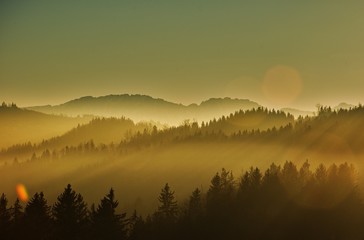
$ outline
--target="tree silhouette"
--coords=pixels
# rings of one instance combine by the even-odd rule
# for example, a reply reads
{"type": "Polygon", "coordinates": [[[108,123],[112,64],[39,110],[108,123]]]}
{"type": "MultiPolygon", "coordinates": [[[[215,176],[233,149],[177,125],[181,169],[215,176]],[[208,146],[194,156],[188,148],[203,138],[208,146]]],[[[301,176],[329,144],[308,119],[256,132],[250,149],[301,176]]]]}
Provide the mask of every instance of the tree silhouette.
{"type": "Polygon", "coordinates": [[[192,193],[189,200],[188,213],[189,219],[190,217],[192,221],[196,219],[197,218],[201,217],[203,212],[201,191],[197,188],[192,192],[192,193]]]}
{"type": "Polygon", "coordinates": [[[286,162],[283,167],[273,164],[262,174],[260,169],[252,167],[242,174],[239,185],[235,185],[235,181],[231,172],[224,169],[214,175],[206,195],[196,188],[186,202],[184,209],[179,213],[177,203],[168,184],[162,189],[158,199],[160,204],[155,214],[144,219],[135,212],[127,221],[126,214],[116,214],[118,203],[115,198],[113,189],[103,198],[97,207],[91,206],[91,224],[87,224],[87,208],[81,197],[68,185],[58,197],[52,209],[52,223],[49,213],[49,208],[42,192],[35,194],[27,204],[24,213],[18,199],[10,209],[5,194],[0,196],[0,239],[123,239],[137,240],[142,239],[213,239],[303,239],[364,239],[364,205],[356,181],[356,175],[353,167],[347,163],[329,166],[319,165],[313,173],[309,169],[309,163],[306,161],[299,170],[293,162],[286,162]],[[83,225],[89,235],[80,234],[83,225]]]}
{"type": "Polygon", "coordinates": [[[31,239],[51,239],[51,221],[49,213],[50,213],[50,208],[47,204],[47,202],[42,191],[39,193],[35,193],[34,195],[27,204],[25,208],[24,215],[24,224],[26,231],[23,232],[23,237],[25,238],[31,235],[31,239]]]}
{"type": "Polygon", "coordinates": [[[4,193],[3,193],[0,198],[0,238],[3,239],[9,239],[10,229],[10,224],[11,214],[10,209],[6,206],[8,205],[8,201],[4,193]]]}
{"type": "Polygon", "coordinates": [[[146,221],[147,226],[149,226],[150,231],[150,235],[155,236],[155,239],[169,239],[176,238],[177,232],[177,223],[179,215],[178,212],[178,206],[174,196],[174,191],[172,191],[167,182],[161,190],[160,194],[158,198],[159,203],[158,210],[154,214],[152,218],[149,219],[152,221],[146,221]]]}
{"type": "Polygon", "coordinates": [[[119,204],[114,195],[114,190],[111,188],[109,192],[101,201],[96,210],[94,206],[92,208],[91,219],[92,223],[93,239],[126,239],[126,224],[127,226],[126,217],[126,213],[118,214],[116,213],[116,209],[119,204]]]}
{"type": "Polygon", "coordinates": [[[12,229],[12,233],[11,235],[13,239],[19,239],[21,236],[21,232],[23,221],[24,211],[23,213],[23,208],[20,203],[19,199],[17,198],[14,203],[13,207],[11,209],[12,220],[12,224],[11,229],[12,229]]]}
{"type": "Polygon", "coordinates": [[[233,175],[230,171],[227,171],[223,168],[220,173],[216,173],[214,177],[212,178],[210,186],[206,196],[206,226],[209,239],[215,237],[221,238],[228,237],[230,230],[229,228],[221,229],[220,225],[229,225],[233,219],[234,204],[235,192],[235,187],[233,175]]]}
{"type": "Polygon", "coordinates": [[[12,218],[13,222],[17,223],[20,222],[23,216],[24,212],[22,211],[23,207],[22,207],[18,198],[16,198],[16,199],[13,206],[12,211],[12,218]]]}
{"type": "Polygon", "coordinates": [[[56,230],[56,234],[59,239],[81,239],[84,237],[86,224],[88,223],[88,212],[86,203],[83,201],[83,197],[72,189],[70,184],[68,184],[63,193],[58,196],[56,201],[52,209],[52,212],[55,223],[56,230]]]}
{"type": "Polygon", "coordinates": [[[221,194],[222,188],[221,178],[219,173],[215,173],[217,174],[212,178],[210,187],[207,193],[207,207],[209,212],[212,212],[214,209],[217,210],[216,205],[217,204],[219,203],[221,194]]]}
{"type": "Polygon", "coordinates": [[[158,208],[158,215],[163,218],[169,221],[175,221],[177,217],[178,212],[178,208],[177,203],[174,196],[174,191],[171,191],[170,187],[169,186],[167,182],[162,190],[161,188],[161,192],[158,198],[160,204],[158,208]]]}
{"type": "Polygon", "coordinates": [[[131,240],[143,239],[147,239],[148,237],[146,230],[146,225],[142,217],[137,214],[136,210],[135,210],[129,220],[129,225],[130,229],[129,230],[129,234],[128,239],[131,240]]]}
{"type": "Polygon", "coordinates": [[[187,210],[186,214],[182,220],[181,227],[182,234],[179,235],[181,235],[181,239],[193,239],[202,238],[205,236],[206,228],[203,218],[205,213],[203,200],[202,195],[200,189],[196,188],[192,193],[189,199],[187,210]]]}

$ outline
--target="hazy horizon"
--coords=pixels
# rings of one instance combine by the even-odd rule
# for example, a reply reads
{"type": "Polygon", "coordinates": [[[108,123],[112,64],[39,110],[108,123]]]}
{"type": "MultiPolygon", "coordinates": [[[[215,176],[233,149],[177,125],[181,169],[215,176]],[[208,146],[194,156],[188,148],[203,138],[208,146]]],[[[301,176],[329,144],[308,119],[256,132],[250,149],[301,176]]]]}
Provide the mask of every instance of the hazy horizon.
{"type": "Polygon", "coordinates": [[[37,104],[20,104],[17,102],[11,101],[1,100],[1,102],[5,102],[6,104],[15,103],[18,107],[23,108],[42,106],[46,106],[48,105],[52,106],[56,106],[64,104],[74,100],[80,99],[86,97],[90,97],[97,98],[111,96],[129,95],[134,96],[132,95],[148,96],[154,99],[161,99],[167,102],[176,104],[180,104],[184,106],[187,106],[195,104],[199,105],[208,100],[213,99],[223,99],[228,98],[230,99],[249,100],[269,109],[294,109],[302,111],[317,111],[317,104],[324,106],[335,107],[341,104],[348,104],[356,106],[363,102],[356,102],[335,101],[331,104],[324,104],[318,100],[316,104],[311,106],[303,107],[302,108],[294,106],[287,106],[283,105],[279,106],[273,106],[269,104],[265,105],[260,102],[253,99],[246,98],[242,98],[226,96],[216,97],[212,96],[197,102],[187,102],[189,103],[171,101],[171,100],[152,95],[136,93],[110,93],[112,94],[98,95],[86,95],[80,96],[70,99],[66,99],[62,101],[51,103],[53,102],[44,102],[37,104]]]}
{"type": "Polygon", "coordinates": [[[361,30],[364,20],[362,12],[363,3],[343,3],[336,1],[323,1],[319,3],[277,1],[220,3],[216,1],[158,2],[131,2],[93,1],[72,3],[34,1],[30,2],[0,2],[0,91],[1,101],[14,102],[20,106],[49,105],[59,104],[83,96],[99,96],[118,93],[143,94],[186,105],[200,102],[212,97],[225,97],[249,99],[268,107],[290,107],[302,109],[314,109],[316,104],[335,105],[341,102],[356,104],[364,101],[361,91],[364,87],[364,46],[364,34],[361,30]]]}
{"type": "Polygon", "coordinates": [[[0,239],[124,239],[129,240],[200,239],[364,239],[364,72],[364,1],[295,1],[279,0],[243,1],[187,0],[183,1],[111,0],[65,1],[22,0],[18,1],[0,1],[0,239]]]}

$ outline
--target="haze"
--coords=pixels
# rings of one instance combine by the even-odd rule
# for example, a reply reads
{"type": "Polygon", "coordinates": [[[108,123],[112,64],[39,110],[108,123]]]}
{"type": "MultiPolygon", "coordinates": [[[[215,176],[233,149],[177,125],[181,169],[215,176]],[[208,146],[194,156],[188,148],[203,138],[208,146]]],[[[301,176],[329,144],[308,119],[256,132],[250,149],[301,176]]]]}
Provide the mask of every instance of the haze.
{"type": "Polygon", "coordinates": [[[198,103],[211,97],[234,97],[254,100],[268,107],[289,107],[313,109],[315,104],[334,105],[344,101],[355,104],[364,101],[361,91],[364,87],[364,57],[363,2],[322,1],[318,2],[262,1],[257,2],[233,1],[198,1],[152,1],[81,1],[77,2],[19,1],[0,1],[0,91],[1,101],[15,102],[20,106],[30,106],[48,104],[59,104],[72,99],[87,95],[98,96],[115,93],[145,94],[184,104],[198,103]],[[290,90],[282,92],[283,87],[290,90]]]}
{"type": "Polygon", "coordinates": [[[129,240],[162,239],[364,239],[364,94],[364,27],[363,2],[321,1],[218,1],[214,0],[176,1],[111,1],[61,1],[0,1],[0,239],[125,239],[129,240]]]}

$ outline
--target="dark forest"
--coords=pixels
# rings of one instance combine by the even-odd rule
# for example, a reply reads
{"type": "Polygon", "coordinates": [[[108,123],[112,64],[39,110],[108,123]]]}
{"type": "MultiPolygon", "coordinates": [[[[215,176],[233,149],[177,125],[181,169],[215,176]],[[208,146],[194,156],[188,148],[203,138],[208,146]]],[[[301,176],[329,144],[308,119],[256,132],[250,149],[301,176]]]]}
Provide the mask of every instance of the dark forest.
{"type": "Polygon", "coordinates": [[[10,205],[4,193],[0,197],[0,233],[1,239],[140,239],[362,239],[364,235],[364,205],[356,184],[356,173],[354,167],[345,163],[327,167],[322,164],[312,171],[308,161],[299,168],[291,162],[287,162],[282,166],[273,164],[265,171],[252,167],[236,179],[231,171],[223,169],[212,177],[209,188],[204,192],[197,187],[186,200],[179,202],[175,200],[173,187],[166,183],[158,194],[156,193],[159,205],[155,212],[144,217],[139,215],[137,209],[130,215],[116,210],[119,203],[112,188],[106,194],[97,204],[88,205],[80,193],[75,192],[68,184],[52,206],[48,204],[45,193],[37,192],[24,207],[17,198],[14,204],[10,205]]]}

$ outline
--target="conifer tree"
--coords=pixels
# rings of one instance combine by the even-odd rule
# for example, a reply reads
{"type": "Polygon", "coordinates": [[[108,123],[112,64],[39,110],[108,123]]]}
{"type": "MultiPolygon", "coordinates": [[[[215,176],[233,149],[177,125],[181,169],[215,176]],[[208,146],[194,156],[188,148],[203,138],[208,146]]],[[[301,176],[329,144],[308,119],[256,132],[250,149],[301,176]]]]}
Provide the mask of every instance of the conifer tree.
{"type": "Polygon", "coordinates": [[[33,239],[51,239],[51,221],[49,213],[50,213],[50,209],[44,196],[43,192],[35,193],[34,195],[27,204],[25,208],[24,215],[24,225],[25,231],[23,232],[24,238],[29,237],[29,236],[33,239]]]}
{"type": "Polygon", "coordinates": [[[20,203],[19,199],[17,198],[14,203],[12,210],[12,221],[16,224],[20,222],[23,216],[24,212],[23,213],[23,208],[20,203]]]}
{"type": "Polygon", "coordinates": [[[146,236],[146,225],[142,217],[137,214],[136,210],[135,209],[132,215],[129,220],[129,230],[128,239],[133,240],[141,239],[145,239],[149,236],[146,236]]]}
{"type": "Polygon", "coordinates": [[[188,214],[190,218],[195,218],[202,215],[202,205],[201,192],[197,187],[192,193],[192,194],[189,201],[189,205],[188,214]]]}
{"type": "Polygon", "coordinates": [[[11,219],[12,224],[11,229],[12,233],[11,234],[12,239],[20,239],[21,237],[21,230],[23,226],[23,217],[24,215],[23,208],[20,203],[19,199],[17,198],[12,208],[11,209],[12,221],[11,219]]]}
{"type": "Polygon", "coordinates": [[[56,230],[56,235],[61,239],[77,239],[81,238],[84,234],[85,227],[88,221],[88,212],[86,203],[84,201],[82,195],[78,194],[72,189],[70,184],[68,184],[63,193],[58,196],[56,202],[53,207],[52,211],[55,222],[56,230]]]}
{"type": "Polygon", "coordinates": [[[164,188],[162,189],[158,199],[160,204],[158,210],[158,215],[162,217],[171,221],[175,220],[177,218],[178,210],[177,202],[175,201],[174,192],[173,190],[172,192],[167,182],[164,188]]]}
{"type": "Polygon", "coordinates": [[[93,205],[91,215],[92,227],[94,234],[94,239],[126,239],[126,228],[127,224],[126,217],[126,213],[118,214],[116,212],[116,208],[118,207],[119,203],[115,198],[114,194],[114,190],[111,188],[108,194],[102,199],[100,204],[98,206],[96,210],[93,205]]]}
{"type": "Polygon", "coordinates": [[[10,209],[7,207],[8,201],[4,193],[3,193],[0,198],[0,238],[3,239],[9,239],[10,227],[10,220],[11,218],[10,209]]]}

